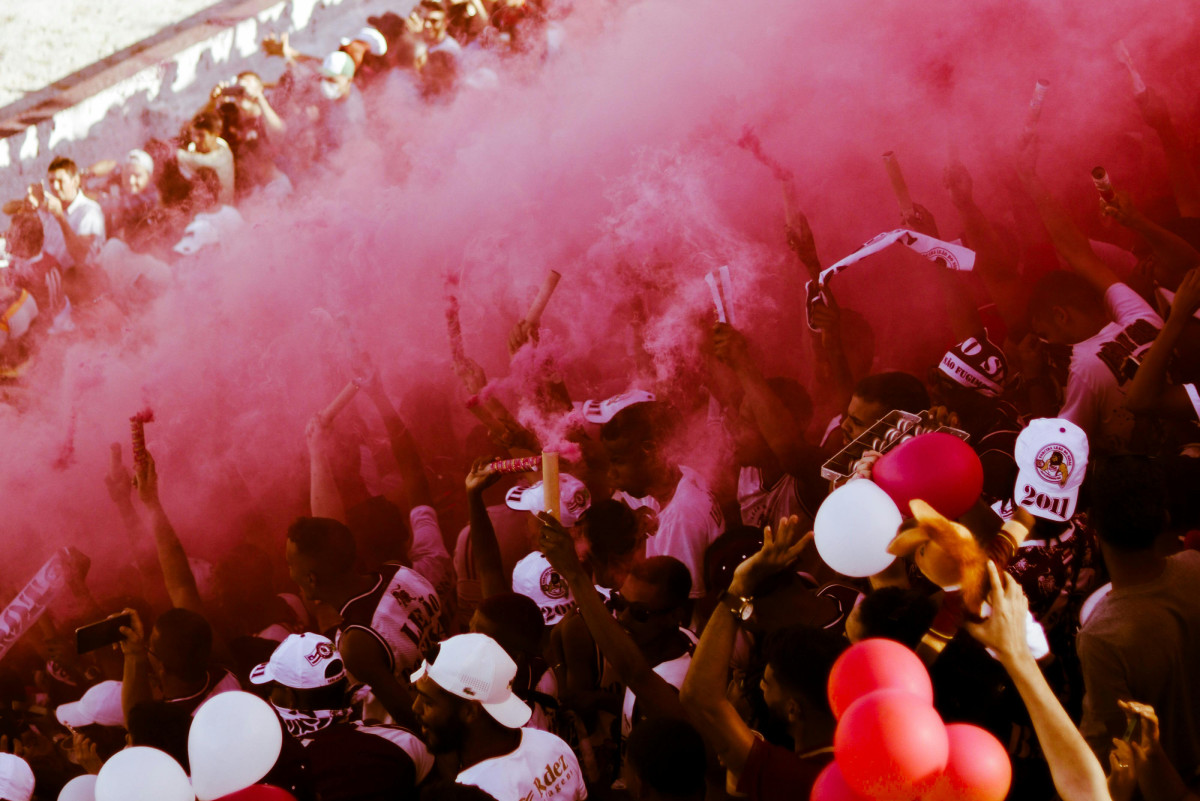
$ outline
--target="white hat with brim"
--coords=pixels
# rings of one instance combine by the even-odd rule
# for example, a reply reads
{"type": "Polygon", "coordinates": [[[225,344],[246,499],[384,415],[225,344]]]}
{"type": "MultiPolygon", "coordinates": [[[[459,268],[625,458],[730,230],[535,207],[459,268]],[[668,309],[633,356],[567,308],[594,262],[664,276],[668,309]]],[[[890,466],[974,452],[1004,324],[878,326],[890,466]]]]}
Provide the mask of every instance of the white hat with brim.
{"type": "Polygon", "coordinates": [[[33,795],[35,784],[35,777],[29,765],[23,758],[7,753],[0,753],[0,799],[7,801],[30,801],[33,795]]]}
{"type": "Polygon", "coordinates": [[[122,682],[111,680],[98,683],[87,690],[78,701],[59,705],[54,713],[62,725],[74,728],[79,728],[97,724],[107,726],[125,726],[125,719],[122,703],[122,682]]]}
{"type": "Polygon", "coordinates": [[[364,27],[357,32],[353,37],[348,37],[340,39],[340,44],[344,47],[356,41],[366,44],[370,53],[375,56],[382,56],[386,54],[388,48],[386,39],[380,31],[373,27],[364,27]]]}
{"type": "Polygon", "coordinates": [[[512,692],[512,683],[518,667],[498,643],[486,635],[475,633],[467,633],[448,638],[440,643],[438,655],[433,664],[423,660],[421,667],[411,675],[412,683],[426,676],[444,690],[458,697],[479,703],[497,722],[508,728],[521,728],[529,721],[533,710],[512,692]]]}
{"type": "Polygon", "coordinates": [[[1019,470],[1013,496],[1014,505],[1022,507],[1034,516],[1059,522],[1066,522],[1074,515],[1081,486],[1085,477],[1089,452],[1088,440],[1084,431],[1071,421],[1059,418],[1040,418],[1032,421],[1018,436],[1014,450],[1014,457],[1019,470]]]}

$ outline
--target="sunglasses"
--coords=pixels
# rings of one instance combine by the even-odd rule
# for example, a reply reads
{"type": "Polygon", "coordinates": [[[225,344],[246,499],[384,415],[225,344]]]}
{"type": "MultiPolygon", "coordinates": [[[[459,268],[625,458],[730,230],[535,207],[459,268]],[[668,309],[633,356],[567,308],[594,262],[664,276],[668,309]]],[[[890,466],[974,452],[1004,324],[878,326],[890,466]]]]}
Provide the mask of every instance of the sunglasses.
{"type": "Polygon", "coordinates": [[[653,617],[669,613],[675,610],[675,606],[657,610],[651,608],[643,602],[630,601],[621,595],[619,591],[613,590],[605,604],[612,612],[620,614],[628,610],[629,616],[638,623],[646,623],[653,617]]]}

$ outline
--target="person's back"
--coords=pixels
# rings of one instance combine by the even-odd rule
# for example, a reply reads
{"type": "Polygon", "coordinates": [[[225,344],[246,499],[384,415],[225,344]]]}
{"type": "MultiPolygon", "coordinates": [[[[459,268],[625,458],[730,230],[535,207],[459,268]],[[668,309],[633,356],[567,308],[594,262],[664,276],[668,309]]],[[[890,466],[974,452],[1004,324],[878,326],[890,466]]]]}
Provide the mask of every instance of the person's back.
{"type": "Polygon", "coordinates": [[[370,592],[349,601],[341,609],[342,621],[337,630],[338,638],[348,629],[357,628],[369,630],[386,648],[393,661],[393,671],[397,676],[406,675],[419,665],[422,653],[441,638],[442,633],[440,600],[431,583],[413,569],[395,564],[382,565],[377,582],[370,592]]]}
{"type": "MultiPolygon", "coordinates": [[[[1200,592],[1200,552],[1186,550],[1167,559],[1162,575],[1153,581],[1134,587],[1113,590],[1097,605],[1078,635],[1078,649],[1087,677],[1090,664],[1120,673],[1128,698],[1152,705],[1161,712],[1161,735],[1165,751],[1184,776],[1200,765],[1200,689],[1193,686],[1200,671],[1200,592]]],[[[1099,737],[1107,749],[1112,723],[1122,724],[1124,719],[1110,713],[1119,697],[1089,683],[1084,710],[1084,734],[1091,740],[1099,737]]]]}
{"type": "Polygon", "coordinates": [[[425,755],[424,764],[418,765],[413,755],[424,753],[424,747],[415,735],[401,727],[389,725],[367,725],[360,722],[339,722],[300,738],[304,748],[309,777],[322,801],[404,801],[417,797],[416,785],[428,772],[433,762],[425,755]]]}
{"type": "Polygon", "coordinates": [[[1077,645],[1086,684],[1081,731],[1098,754],[1105,755],[1126,724],[1118,700],[1134,700],[1153,705],[1161,714],[1162,743],[1167,756],[1182,775],[1191,776],[1200,765],[1200,691],[1192,687],[1200,670],[1200,594],[1200,554],[1188,550],[1164,559],[1154,549],[1167,521],[1161,472],[1150,459],[1123,456],[1099,464],[1092,478],[1092,515],[1113,580],[1113,590],[1100,602],[1078,634],[1077,645]]]}
{"type": "Polygon", "coordinates": [[[458,774],[456,782],[479,787],[500,801],[523,801],[532,797],[541,801],[569,801],[586,797],[583,776],[575,756],[565,741],[551,733],[531,728],[522,728],[520,744],[513,752],[476,763],[458,774]]]}

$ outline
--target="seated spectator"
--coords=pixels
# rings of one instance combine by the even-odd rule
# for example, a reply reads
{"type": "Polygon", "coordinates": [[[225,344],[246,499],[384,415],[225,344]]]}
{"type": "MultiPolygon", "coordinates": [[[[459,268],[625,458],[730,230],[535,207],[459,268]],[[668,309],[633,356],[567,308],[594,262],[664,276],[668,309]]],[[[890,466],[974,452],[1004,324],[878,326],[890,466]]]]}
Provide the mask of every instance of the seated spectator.
{"type": "Polygon", "coordinates": [[[58,157],[53,160],[47,169],[46,185],[49,190],[48,194],[39,184],[31,185],[27,201],[32,209],[38,211],[45,229],[45,247],[64,269],[82,271],[91,264],[106,238],[106,231],[103,212],[96,201],[86,196],[82,190],[82,177],[76,164],[70,158],[58,157]]]}
{"type": "Polygon", "coordinates": [[[154,181],[155,165],[151,156],[144,150],[136,149],[129,152],[123,164],[110,160],[93,165],[88,171],[90,176],[105,179],[97,199],[105,214],[106,228],[110,236],[124,240],[136,250],[142,251],[144,243],[154,235],[153,228],[161,223],[161,201],[158,189],[154,181]]]}
{"type": "Polygon", "coordinates": [[[47,328],[64,306],[63,279],[59,263],[44,248],[44,230],[40,219],[34,214],[23,212],[14,216],[4,236],[7,251],[13,257],[11,265],[13,285],[30,293],[36,302],[41,318],[39,325],[47,328]]]}
{"type": "Polygon", "coordinates": [[[510,690],[517,666],[491,638],[481,634],[461,634],[442,641],[434,663],[425,662],[413,676],[414,712],[431,753],[454,755],[459,767],[455,782],[479,787],[499,801],[521,801],[533,795],[546,801],[580,801],[588,796],[578,761],[565,742],[553,734],[525,727],[532,710],[510,690]]]}
{"type": "Polygon", "coordinates": [[[217,175],[219,187],[217,201],[222,205],[233,206],[235,202],[235,169],[234,156],[230,146],[222,137],[222,124],[219,116],[212,113],[205,113],[196,118],[191,125],[190,140],[185,148],[177,149],[176,160],[185,177],[194,180],[198,171],[204,168],[212,169],[217,175]]]}

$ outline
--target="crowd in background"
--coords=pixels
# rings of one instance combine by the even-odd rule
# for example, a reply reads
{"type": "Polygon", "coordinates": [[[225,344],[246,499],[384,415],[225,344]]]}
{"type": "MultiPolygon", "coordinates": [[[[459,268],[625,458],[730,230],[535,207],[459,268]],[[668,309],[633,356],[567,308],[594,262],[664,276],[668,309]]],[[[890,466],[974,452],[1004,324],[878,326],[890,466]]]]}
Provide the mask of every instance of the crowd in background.
{"type": "MultiPolygon", "coordinates": [[[[882,637],[908,646],[927,664],[941,718],[981,726],[1006,747],[1013,771],[1010,798],[1178,801],[1200,788],[1200,595],[1200,492],[1200,323],[1200,188],[1194,161],[1162,100],[1149,88],[1137,94],[1144,119],[1171,168],[1170,200],[1150,215],[1098,180],[1100,212],[1115,221],[1109,242],[1090,238],[1038,178],[1035,135],[1020,142],[1013,172],[1015,230],[976,205],[970,173],[954,162],[943,179],[959,219],[937,221],[919,204],[902,213],[902,228],[974,251],[974,272],[937,271],[955,341],[926,374],[860,371],[871,325],[823,285],[814,231],[793,211],[778,238],[818,289],[808,298],[815,380],[764,374],[757,344],[728,322],[706,322],[696,359],[706,366],[700,384],[656,385],[639,362],[627,393],[583,404],[553,377],[533,392],[543,413],[568,418],[567,449],[539,438],[485,388],[481,369],[459,353],[454,359],[479,427],[463,444],[477,459],[452,493],[433,484],[419,447],[367,354],[357,354],[355,387],[370,400],[389,439],[366,478],[358,443],[320,414],[308,424],[309,507],[276,543],[246,541],[198,576],[161,500],[153,455],[136,449],[131,469],[115,453],[107,488],[134,542],[153,541],[157,558],[136,565],[142,584],[121,597],[93,598],[81,569],[69,580],[71,614],[45,615],[0,664],[0,799],[50,798],[130,745],[160,748],[187,769],[190,721],[208,699],[238,689],[267,699],[285,732],[277,761],[263,780],[303,800],[410,798],[579,799],[805,798],[834,757],[835,713],[827,693],[832,666],[851,644],[882,637]],[[983,476],[964,512],[929,518],[901,503],[906,530],[963,532],[987,551],[1007,531],[1013,550],[976,577],[990,606],[945,628],[944,614],[964,587],[943,581],[924,541],[872,574],[854,575],[822,548],[819,513],[834,493],[875,476],[904,428],[898,420],[952,433],[967,444],[983,476]],[[706,417],[733,443],[717,476],[679,462],[677,440],[706,417]],[[532,456],[552,445],[564,453],[555,518],[537,465],[506,472],[493,460],[532,456]],[[120,643],[77,655],[74,627],[121,613],[120,643]],[[814,419],[814,408],[841,408],[833,419],[814,419]]],[[[251,197],[287,199],[312,167],[370,128],[374,85],[392,83],[433,104],[458,91],[495,91],[502,77],[474,57],[483,50],[554,49],[560,37],[538,3],[422,0],[409,16],[375,16],[323,58],[298,52],[284,36],[262,44],[288,66],[274,87],[248,71],[221,85],[174,141],[151,140],[125,157],[83,168],[63,155],[25,197],[5,204],[7,264],[0,277],[0,380],[18,386],[52,337],[81,336],[113,315],[135,316],[184,268],[245,226],[237,207],[251,197]]],[[[514,325],[509,350],[538,347],[536,318],[514,325]]],[[[924,479],[955,485],[957,464],[926,464],[924,479]]]]}

